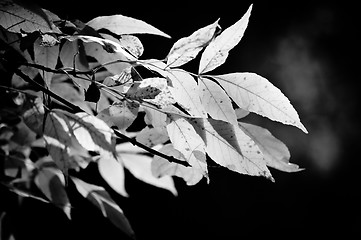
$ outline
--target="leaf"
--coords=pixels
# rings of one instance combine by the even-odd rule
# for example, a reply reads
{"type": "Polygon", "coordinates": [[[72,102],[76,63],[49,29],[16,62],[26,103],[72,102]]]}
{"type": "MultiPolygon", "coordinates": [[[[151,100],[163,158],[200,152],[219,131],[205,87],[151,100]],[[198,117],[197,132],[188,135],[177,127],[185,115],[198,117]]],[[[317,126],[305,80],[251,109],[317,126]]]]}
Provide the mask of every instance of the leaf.
{"type": "MultiPolygon", "coordinates": [[[[73,41],[79,39],[83,41],[85,43],[96,43],[102,46],[103,48],[106,52],[111,54],[118,53],[118,55],[122,56],[123,59],[127,61],[136,61],[136,58],[132,55],[123,47],[118,43],[112,40],[98,37],[90,36],[79,35],[75,35],[73,36],[65,38],[71,41],[73,41]]],[[[87,54],[90,51],[86,50],[87,54]]],[[[99,54],[101,53],[96,53],[99,54]]]]}
{"type": "Polygon", "coordinates": [[[205,144],[203,140],[196,132],[191,124],[184,118],[173,118],[171,122],[167,125],[167,129],[169,136],[174,148],[175,149],[181,152],[186,160],[193,168],[201,173],[205,176],[207,176],[206,152],[205,153],[206,148],[205,144]]]}
{"type": "Polygon", "coordinates": [[[303,170],[297,165],[289,162],[290,156],[289,150],[286,145],[272,135],[268,130],[258,126],[246,123],[239,123],[239,127],[258,145],[263,154],[264,154],[267,166],[283,171],[288,172],[295,172],[303,170]]]}
{"type": "Polygon", "coordinates": [[[226,122],[210,119],[191,119],[190,121],[196,131],[203,139],[206,145],[206,151],[212,160],[224,167],[236,172],[253,176],[263,176],[274,181],[268,169],[262,153],[253,140],[244,133],[236,126],[226,122]]]}
{"type": "Polygon", "coordinates": [[[217,30],[219,18],[216,22],[200,29],[196,31],[191,35],[187,37],[179,39],[172,47],[168,55],[167,60],[167,67],[177,67],[182,65],[190,61],[195,58],[200,51],[211,41],[215,34],[216,28],[217,30]]]}
{"type": "Polygon", "coordinates": [[[171,82],[167,84],[175,89],[171,92],[173,96],[175,101],[181,105],[192,117],[207,117],[206,113],[202,104],[201,103],[197,84],[194,78],[190,74],[185,71],[181,69],[165,69],[167,68],[166,64],[161,61],[152,59],[152,60],[143,61],[143,66],[149,69],[158,73],[169,80],[171,82]]]}
{"type": "Polygon", "coordinates": [[[152,128],[146,127],[143,129],[138,133],[136,137],[136,141],[143,144],[144,145],[149,147],[153,147],[156,145],[161,144],[169,140],[169,138],[167,132],[166,133],[165,128],[157,127],[152,128]]]}
{"type": "Polygon", "coordinates": [[[74,134],[74,129],[71,129],[69,120],[66,115],[61,112],[57,111],[48,113],[45,123],[44,132],[44,139],[46,143],[46,147],[57,166],[67,175],[67,171],[69,168],[76,169],[80,167],[85,168],[89,162],[90,158],[87,151],[80,145],[74,134]]]}
{"type": "Polygon", "coordinates": [[[208,79],[200,77],[198,81],[199,89],[199,93],[202,103],[206,110],[209,115],[214,119],[221,120],[237,125],[237,117],[234,109],[233,109],[231,101],[228,96],[220,86],[214,82],[208,79]]]}
{"type": "MultiPolygon", "coordinates": [[[[202,173],[196,169],[192,167],[186,167],[182,165],[176,163],[170,162],[163,158],[155,155],[151,164],[151,168],[152,174],[156,177],[162,177],[166,175],[175,176],[183,178],[187,185],[194,185],[198,183],[203,177],[202,173]]],[[[175,149],[172,144],[166,144],[158,151],[165,154],[174,157],[177,159],[184,159],[185,160],[183,154],[179,151],[175,149]]]]}
{"type": "Polygon", "coordinates": [[[113,137],[113,131],[105,122],[94,116],[84,112],[80,112],[75,114],[60,110],[56,110],[57,114],[59,112],[64,114],[69,120],[69,125],[73,131],[74,135],[79,142],[86,150],[91,151],[97,152],[101,154],[105,153],[106,154],[111,153],[115,154],[115,145],[113,137]]]}
{"type": "Polygon", "coordinates": [[[152,175],[151,168],[151,164],[152,158],[148,156],[139,154],[120,153],[125,167],[137,178],[151,185],[168,190],[176,196],[177,195],[177,191],[175,187],[173,179],[169,176],[165,176],[158,178],[152,175]]]}
{"type": "Polygon", "coordinates": [[[92,82],[89,86],[85,93],[85,101],[97,103],[99,101],[100,97],[100,91],[95,81],[92,81],[92,82]]]}
{"type": "Polygon", "coordinates": [[[118,102],[116,103],[103,110],[98,114],[98,118],[102,120],[108,124],[110,126],[117,126],[119,130],[124,130],[130,126],[137,117],[139,108],[139,104],[134,102],[130,102],[126,100],[122,100],[124,101],[118,102]]]}
{"type": "Polygon", "coordinates": [[[52,203],[63,210],[69,219],[71,219],[70,211],[71,209],[71,205],[65,189],[65,179],[63,174],[60,169],[57,168],[55,164],[50,157],[46,157],[37,161],[36,165],[37,164],[39,169],[35,177],[34,181],[37,186],[52,203]]]}
{"type": "Polygon", "coordinates": [[[128,220],[124,214],[121,208],[115,203],[106,190],[102,187],[95,185],[87,183],[75,177],[71,177],[71,178],[75,185],[78,191],[82,196],[88,200],[98,208],[99,208],[104,217],[108,218],[114,225],[130,237],[134,238],[134,232],[128,220]]]}
{"type": "Polygon", "coordinates": [[[99,158],[97,162],[98,164],[98,169],[100,174],[110,187],[114,190],[121,195],[125,197],[128,197],[128,193],[126,191],[124,183],[125,178],[124,171],[123,163],[122,161],[115,158],[113,154],[112,154],[108,153],[103,153],[99,158]]]}
{"type": "Polygon", "coordinates": [[[137,58],[138,58],[143,54],[144,50],[144,48],[140,40],[136,37],[132,35],[121,35],[119,40],[119,44],[129,51],[131,54],[137,58]]]}
{"type": "Polygon", "coordinates": [[[40,136],[44,135],[43,134],[44,113],[45,113],[43,104],[42,100],[43,101],[42,97],[38,97],[34,100],[27,98],[27,103],[25,104],[30,106],[29,107],[24,109],[25,110],[22,115],[22,118],[25,124],[33,131],[40,136]]]}
{"type": "MultiPolygon", "coordinates": [[[[46,47],[41,45],[41,39],[39,38],[35,41],[34,46],[34,63],[53,69],[55,69],[56,64],[57,64],[59,52],[59,45],[57,45],[50,47],[46,47]]],[[[52,78],[54,73],[48,71],[44,71],[39,69],[39,72],[43,78],[48,87],[50,86],[52,78]]]]}
{"type": "Polygon", "coordinates": [[[300,121],[298,114],[291,104],[286,96],[266,79],[254,73],[233,73],[223,75],[211,76],[220,83],[227,93],[239,107],[245,110],[259,114],[272,120],[280,122],[284,124],[296,126],[306,133],[308,132],[300,121]]]}
{"type": "MultiPolygon", "coordinates": [[[[100,65],[103,65],[110,62],[118,61],[120,62],[109,65],[105,65],[104,67],[111,73],[115,75],[120,74],[131,65],[127,61],[132,61],[136,59],[122,48],[120,52],[115,51],[112,53],[107,52],[102,46],[104,45],[97,43],[99,42],[93,42],[89,40],[84,44],[84,48],[87,56],[90,56],[96,59],[100,65]]],[[[119,49],[120,45],[116,47],[119,49]]]]}
{"type": "Polygon", "coordinates": [[[201,74],[208,72],[223,64],[228,56],[230,50],[234,48],[238,44],[242,38],[247,27],[252,8],[252,4],[247,11],[241,19],[231,26],[226,29],[209,44],[204,51],[201,57],[198,73],[201,74]]]}
{"type": "Polygon", "coordinates": [[[118,35],[129,34],[150,34],[157,35],[165,37],[170,38],[170,36],[161,31],[147,23],[141,20],[121,15],[114,15],[110,16],[104,16],[96,17],[85,24],[97,30],[102,29],[106,29],[118,35]]]}
{"type": "Polygon", "coordinates": [[[28,32],[28,33],[36,31],[40,31],[44,33],[49,32],[61,33],[59,29],[49,22],[49,19],[46,19],[47,15],[39,8],[37,12],[35,12],[30,9],[25,8],[22,6],[10,0],[2,0],[0,3],[0,25],[8,31],[19,33],[24,32],[28,32]],[[44,15],[39,14],[40,10],[44,15]]]}
{"type": "Polygon", "coordinates": [[[74,68],[81,70],[88,70],[89,67],[86,58],[84,48],[80,41],[79,40],[76,40],[72,41],[65,41],[61,48],[60,52],[59,57],[64,68],[74,68]]]}

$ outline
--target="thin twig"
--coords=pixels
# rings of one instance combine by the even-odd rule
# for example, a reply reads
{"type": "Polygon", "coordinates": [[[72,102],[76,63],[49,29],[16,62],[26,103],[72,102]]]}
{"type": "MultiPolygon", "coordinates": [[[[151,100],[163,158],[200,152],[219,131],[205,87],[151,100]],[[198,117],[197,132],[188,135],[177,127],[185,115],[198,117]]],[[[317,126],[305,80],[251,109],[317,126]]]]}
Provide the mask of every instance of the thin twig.
{"type": "MultiPolygon", "coordinates": [[[[85,112],[84,110],[56,94],[35,81],[22,72],[20,69],[14,69],[15,74],[16,74],[27,82],[31,84],[33,84],[40,88],[44,93],[57,100],[70,108],[76,112],[85,112]]],[[[115,135],[120,138],[124,139],[141,148],[154,155],[160,156],[160,157],[164,158],[170,162],[173,162],[187,167],[191,166],[188,162],[177,159],[172,156],[169,156],[140,143],[135,140],[130,138],[116,130],[114,130],[115,135]]]]}
{"type": "Polygon", "coordinates": [[[114,129],[113,129],[116,136],[117,136],[120,138],[124,139],[132,144],[141,148],[154,155],[160,156],[160,157],[164,158],[170,162],[172,162],[188,167],[192,166],[186,161],[177,159],[172,156],[167,155],[162,153],[147,146],[119,132],[118,130],[114,129]]]}

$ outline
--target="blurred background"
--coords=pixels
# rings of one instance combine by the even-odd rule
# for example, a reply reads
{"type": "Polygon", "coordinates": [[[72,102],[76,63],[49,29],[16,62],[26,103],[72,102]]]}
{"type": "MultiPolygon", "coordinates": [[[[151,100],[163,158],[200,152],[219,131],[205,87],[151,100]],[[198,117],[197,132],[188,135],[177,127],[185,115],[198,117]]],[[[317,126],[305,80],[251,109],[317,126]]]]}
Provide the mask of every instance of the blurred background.
{"type": "MultiPolygon", "coordinates": [[[[54,12],[64,19],[79,19],[86,22],[97,16],[119,14],[143,20],[172,36],[172,40],[156,36],[144,35],[139,36],[145,48],[143,58],[164,58],[176,40],[186,36],[220,18],[219,23],[224,30],[243,16],[250,4],[254,3],[249,25],[241,42],[232,50],[225,64],[213,73],[254,72],[265,77],[282,91],[289,99],[298,112],[303,123],[309,131],[308,135],[293,127],[287,126],[250,114],[245,120],[268,129],[288,146],[291,153],[291,161],[306,170],[296,173],[286,173],[270,169],[277,182],[273,183],[265,179],[240,175],[219,167],[210,169],[210,185],[203,181],[192,187],[187,187],[180,179],[175,179],[180,195],[175,198],[170,193],[152,187],[136,180],[129,175],[126,183],[130,199],[117,199],[128,217],[139,239],[188,239],[203,238],[242,239],[268,237],[286,238],[305,237],[361,237],[360,150],[360,124],[359,113],[360,77],[356,73],[359,66],[359,43],[360,28],[356,21],[356,3],[303,1],[170,1],[166,2],[150,1],[77,1],[64,0],[60,1],[37,1],[39,5],[54,12]]],[[[70,224],[64,220],[62,228],[46,221],[46,213],[37,213],[35,209],[23,211],[21,221],[28,222],[31,214],[40,216],[38,224],[48,226],[44,231],[60,236],[88,237],[92,239],[97,236],[102,239],[120,239],[117,230],[87,208],[85,203],[81,202],[82,208],[75,209],[74,222],[70,224]]],[[[197,60],[184,66],[189,70],[197,69],[197,60]]],[[[24,229],[31,236],[30,228],[28,224],[24,229]]]]}

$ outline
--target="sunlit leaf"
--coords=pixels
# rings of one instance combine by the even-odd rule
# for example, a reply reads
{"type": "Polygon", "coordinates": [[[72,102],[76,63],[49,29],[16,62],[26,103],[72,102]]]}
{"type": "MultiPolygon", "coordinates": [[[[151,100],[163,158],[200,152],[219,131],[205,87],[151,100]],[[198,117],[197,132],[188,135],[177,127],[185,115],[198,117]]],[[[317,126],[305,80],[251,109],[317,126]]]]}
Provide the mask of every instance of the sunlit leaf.
{"type": "Polygon", "coordinates": [[[167,59],[167,67],[177,67],[182,65],[190,61],[195,58],[200,51],[207,45],[214,36],[216,30],[218,26],[219,18],[216,22],[200,29],[196,31],[191,35],[180,39],[174,44],[169,53],[167,59]]]}
{"type": "Polygon", "coordinates": [[[137,178],[145,182],[154,186],[168,190],[175,195],[177,195],[177,191],[174,184],[173,179],[169,176],[164,176],[158,178],[152,175],[151,168],[151,164],[152,158],[148,156],[139,154],[120,153],[122,159],[125,167],[137,178]]]}
{"type": "Polygon", "coordinates": [[[136,141],[145,145],[149,147],[152,147],[158,144],[160,144],[165,142],[170,139],[169,138],[167,133],[165,130],[165,128],[157,127],[152,128],[146,127],[140,131],[137,135],[136,137],[136,141]]]}
{"type": "Polygon", "coordinates": [[[229,122],[237,126],[237,117],[235,111],[232,106],[231,100],[221,87],[216,83],[208,79],[204,78],[199,78],[198,82],[199,88],[199,93],[202,103],[205,108],[207,112],[212,118],[229,122]]]}
{"type": "Polygon", "coordinates": [[[264,154],[267,166],[283,171],[288,172],[296,172],[301,170],[298,165],[289,162],[290,157],[290,153],[286,145],[272,135],[268,130],[258,126],[252,124],[244,123],[239,123],[239,127],[258,145],[263,154],[264,154]]]}
{"type": "Polygon", "coordinates": [[[212,160],[224,167],[236,172],[253,176],[263,176],[272,180],[273,181],[271,174],[266,166],[266,163],[263,155],[256,143],[236,126],[229,123],[217,120],[207,119],[191,119],[190,121],[199,135],[202,137],[206,145],[206,151],[212,160]]]}
{"type": "Polygon", "coordinates": [[[197,83],[193,77],[188,73],[181,69],[166,69],[166,64],[158,60],[150,60],[146,62],[143,65],[151,70],[156,72],[170,80],[169,85],[175,89],[172,92],[175,101],[181,105],[191,116],[196,117],[207,117],[206,112],[200,100],[198,88],[197,83]]]}
{"type": "Polygon", "coordinates": [[[106,29],[118,35],[129,34],[148,34],[159,35],[165,37],[170,38],[170,36],[161,31],[147,23],[141,20],[121,15],[113,15],[109,16],[103,16],[97,17],[89,21],[89,22],[85,24],[97,30],[102,29],[106,29]]]}
{"type": "Polygon", "coordinates": [[[71,219],[70,213],[71,205],[66,192],[65,187],[65,179],[63,173],[57,167],[50,157],[46,157],[41,159],[36,163],[39,168],[35,177],[34,181],[37,186],[52,203],[63,210],[69,219],[71,219]]]}
{"type": "Polygon", "coordinates": [[[232,73],[230,74],[211,76],[220,83],[227,93],[239,107],[245,110],[259,114],[272,120],[280,122],[284,124],[296,126],[306,133],[308,132],[301,122],[297,113],[286,96],[277,88],[266,79],[254,73],[232,73]]]}
{"type": "Polygon", "coordinates": [[[201,74],[208,72],[223,64],[228,56],[230,50],[234,48],[238,44],[242,38],[247,27],[252,8],[252,4],[247,11],[241,19],[231,26],[226,29],[209,44],[204,51],[201,58],[198,72],[201,74]]]}
{"type": "Polygon", "coordinates": [[[137,58],[138,58],[143,54],[144,50],[144,48],[140,40],[136,36],[130,35],[121,35],[119,40],[119,44],[129,51],[131,54],[137,58]]]}
{"type": "MultiPolygon", "coordinates": [[[[155,177],[161,177],[166,175],[175,176],[182,178],[188,185],[195,185],[203,178],[203,174],[198,170],[192,167],[186,167],[182,165],[175,163],[169,161],[163,158],[155,155],[151,164],[151,168],[152,172],[155,177]]],[[[168,144],[159,149],[159,152],[166,154],[166,155],[175,157],[177,159],[182,159],[185,161],[183,154],[179,151],[175,149],[172,144],[168,144]]]]}
{"type": "Polygon", "coordinates": [[[79,193],[97,207],[101,212],[103,216],[107,218],[118,228],[129,236],[134,238],[134,232],[128,220],[125,216],[121,208],[115,203],[106,190],[102,187],[95,185],[87,183],[75,177],[71,177],[71,178],[75,185],[79,193]]]}
{"type": "Polygon", "coordinates": [[[61,112],[66,115],[69,120],[70,127],[71,127],[76,138],[83,147],[89,151],[100,152],[98,153],[106,152],[115,153],[115,146],[113,136],[113,130],[103,121],[96,117],[84,112],[80,112],[75,114],[59,110],[55,110],[58,112],[61,112]]]}
{"type": "Polygon", "coordinates": [[[119,130],[124,130],[130,126],[137,117],[139,108],[139,104],[137,103],[131,102],[124,100],[125,101],[118,102],[101,111],[97,116],[97,117],[105,122],[110,126],[117,126],[119,130]]]}
{"type": "Polygon", "coordinates": [[[186,119],[182,118],[176,118],[171,121],[171,123],[167,125],[167,129],[169,136],[174,148],[182,153],[187,162],[195,169],[201,173],[205,176],[207,176],[207,172],[206,153],[206,148],[205,144],[203,140],[197,133],[192,126],[186,119]]]}
{"type": "Polygon", "coordinates": [[[66,175],[69,168],[77,169],[80,167],[85,168],[91,159],[88,153],[84,148],[78,141],[74,133],[74,129],[72,129],[70,125],[70,121],[66,115],[59,111],[48,113],[45,123],[44,132],[44,139],[48,150],[50,155],[61,171],[62,170],[66,175]]]}
{"type": "Polygon", "coordinates": [[[111,188],[121,195],[125,197],[129,196],[128,195],[125,188],[124,181],[125,179],[123,163],[120,159],[116,159],[113,154],[107,153],[102,153],[104,154],[100,155],[98,161],[97,160],[99,172],[103,178],[111,188]]]}

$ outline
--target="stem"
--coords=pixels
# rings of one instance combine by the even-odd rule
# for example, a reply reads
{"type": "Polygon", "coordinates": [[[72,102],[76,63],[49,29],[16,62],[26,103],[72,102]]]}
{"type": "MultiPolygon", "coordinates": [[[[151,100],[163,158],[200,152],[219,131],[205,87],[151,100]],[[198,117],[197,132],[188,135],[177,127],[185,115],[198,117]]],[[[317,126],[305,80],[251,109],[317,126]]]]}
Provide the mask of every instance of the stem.
{"type": "MultiPolygon", "coordinates": [[[[15,74],[22,78],[27,82],[31,84],[33,84],[40,88],[43,92],[69,107],[73,110],[77,112],[85,112],[84,110],[56,94],[35,81],[26,75],[20,70],[18,69],[14,69],[15,74]]],[[[116,130],[114,130],[115,135],[120,138],[125,139],[135,145],[145,150],[154,155],[157,155],[171,162],[177,163],[187,167],[190,166],[188,162],[177,159],[172,156],[169,156],[162,153],[140,143],[135,140],[130,138],[116,130]]]]}
{"type": "Polygon", "coordinates": [[[186,161],[177,159],[172,156],[169,156],[153,149],[147,146],[140,143],[133,139],[128,137],[117,130],[113,129],[116,136],[118,136],[118,137],[126,140],[134,145],[139,147],[154,155],[160,156],[160,157],[164,158],[170,162],[174,162],[175,163],[180,164],[186,167],[190,167],[191,165],[186,161]]]}
{"type": "Polygon", "coordinates": [[[16,74],[24,80],[29,83],[35,85],[40,88],[40,90],[44,92],[44,93],[57,100],[65,105],[69,107],[73,110],[77,112],[84,112],[81,108],[68,101],[51,91],[35,81],[29,77],[20,70],[18,69],[14,69],[14,73],[16,74]]]}

